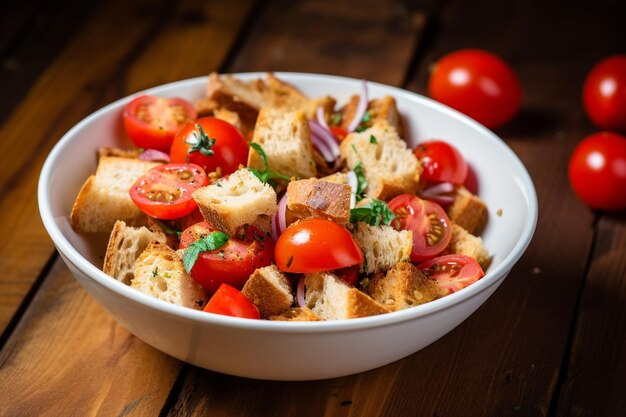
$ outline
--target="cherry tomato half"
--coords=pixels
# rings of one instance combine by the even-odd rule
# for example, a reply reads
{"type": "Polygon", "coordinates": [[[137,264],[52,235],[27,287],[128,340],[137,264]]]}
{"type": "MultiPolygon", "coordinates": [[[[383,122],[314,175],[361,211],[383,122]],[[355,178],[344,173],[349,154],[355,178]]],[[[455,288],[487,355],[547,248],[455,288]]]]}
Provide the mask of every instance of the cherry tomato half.
{"type": "Polygon", "coordinates": [[[455,292],[468,286],[484,276],[484,272],[476,260],[468,256],[455,254],[451,254],[438,257],[417,265],[417,269],[424,271],[437,283],[440,296],[444,296],[455,292]]]}
{"type": "Polygon", "coordinates": [[[569,178],[571,186],[580,199],[591,207],[596,209],[617,210],[626,208],[626,137],[615,133],[607,132],[601,132],[589,136],[579,143],[570,157],[569,166],[569,178]]]}
{"type": "Polygon", "coordinates": [[[307,218],[289,226],[279,237],[276,243],[275,254],[276,263],[279,269],[284,272],[305,273],[333,270],[363,263],[363,254],[350,233],[342,226],[329,220],[318,218],[307,218]]]}
{"type": "Polygon", "coordinates": [[[421,175],[423,179],[434,182],[450,182],[459,185],[463,184],[467,178],[468,168],[466,161],[456,147],[443,141],[435,140],[420,143],[414,150],[414,154],[421,163],[424,168],[421,175]]]}
{"type": "Polygon", "coordinates": [[[451,236],[451,230],[450,221],[444,210],[438,204],[418,198],[414,195],[404,194],[396,197],[389,202],[389,207],[397,217],[392,221],[391,225],[398,230],[411,230],[413,233],[413,246],[410,258],[412,262],[420,262],[432,258],[442,252],[450,242],[451,236]]]}
{"type": "Polygon", "coordinates": [[[514,72],[502,59],[491,53],[482,50],[469,49],[453,52],[441,58],[435,65],[431,73],[428,86],[429,94],[432,98],[464,113],[489,128],[498,128],[513,118],[520,108],[522,97],[522,90],[518,79],[514,72]]]}
{"type": "Polygon", "coordinates": [[[203,311],[218,314],[244,318],[260,319],[260,313],[254,304],[239,290],[227,284],[222,283],[213,295],[203,310],[203,311]]]}
{"type": "Polygon", "coordinates": [[[191,195],[196,189],[208,185],[209,181],[207,176],[203,169],[193,164],[164,164],[152,168],[136,181],[129,191],[130,196],[134,203],[147,215],[164,220],[177,219],[193,212],[197,205],[191,195]]]}
{"type": "Polygon", "coordinates": [[[126,132],[137,147],[148,149],[156,149],[168,153],[174,137],[180,127],[185,123],[196,118],[197,114],[192,104],[184,99],[176,98],[163,98],[147,95],[141,95],[134,99],[125,106],[123,113],[123,119],[126,132]]]}
{"type": "Polygon", "coordinates": [[[170,151],[171,162],[183,162],[187,161],[199,165],[208,173],[220,170],[222,175],[230,174],[238,169],[239,165],[247,165],[249,147],[239,130],[231,124],[223,120],[211,117],[204,117],[193,122],[189,122],[181,128],[175,138],[170,151]],[[191,147],[199,142],[204,150],[193,151],[191,147]],[[197,126],[201,127],[202,131],[197,126]]]}
{"type": "Polygon", "coordinates": [[[616,55],[603,60],[593,67],[585,80],[583,90],[583,103],[587,114],[594,124],[601,129],[614,130],[626,133],[626,55],[616,55]]]}
{"type": "MultiPolygon", "coordinates": [[[[201,252],[190,273],[193,279],[210,292],[215,292],[223,282],[239,289],[243,286],[255,269],[269,265],[273,262],[274,244],[272,239],[254,226],[243,226],[235,236],[231,236],[224,246],[214,251],[208,252],[201,252]]],[[[200,222],[184,230],[180,239],[180,248],[185,249],[201,237],[205,237],[216,230],[207,223],[200,222]]]]}

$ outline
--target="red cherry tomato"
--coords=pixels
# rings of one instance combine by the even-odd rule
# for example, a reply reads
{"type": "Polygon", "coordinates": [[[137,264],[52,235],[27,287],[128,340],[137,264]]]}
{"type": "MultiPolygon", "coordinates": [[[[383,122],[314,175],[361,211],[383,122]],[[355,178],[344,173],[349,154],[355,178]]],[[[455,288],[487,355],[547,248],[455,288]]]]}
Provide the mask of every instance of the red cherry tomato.
{"type": "Polygon", "coordinates": [[[392,221],[391,225],[398,230],[411,230],[413,233],[413,246],[411,254],[411,262],[420,262],[432,258],[442,252],[451,240],[451,230],[450,221],[444,210],[438,204],[418,198],[414,195],[404,194],[396,197],[389,202],[389,207],[397,217],[392,221]]]}
{"type": "Polygon", "coordinates": [[[456,147],[443,141],[435,140],[420,143],[414,150],[414,154],[421,163],[424,169],[421,175],[423,179],[434,182],[450,182],[459,185],[463,184],[467,178],[468,168],[466,161],[456,147]]]}
{"type": "Polygon", "coordinates": [[[129,191],[130,196],[134,203],[147,215],[164,220],[170,220],[179,218],[191,213],[197,206],[191,195],[198,188],[208,185],[209,181],[207,176],[203,169],[193,164],[164,164],[152,168],[136,181],[129,191]]]}
{"type": "Polygon", "coordinates": [[[184,99],[176,98],[163,98],[147,95],[141,95],[134,99],[125,106],[123,113],[123,119],[126,132],[137,147],[148,149],[156,149],[168,153],[174,137],[180,127],[185,123],[196,118],[197,114],[192,104],[184,99]]]}
{"type": "Polygon", "coordinates": [[[332,133],[337,140],[341,141],[346,137],[348,133],[347,130],[339,126],[330,126],[330,129],[332,133]]]}
{"type": "MultiPolygon", "coordinates": [[[[190,272],[191,277],[209,292],[215,292],[223,282],[237,288],[242,288],[245,283],[255,269],[269,265],[273,262],[274,245],[272,239],[254,226],[244,226],[236,236],[231,236],[224,246],[214,251],[208,252],[201,252],[190,272]]],[[[205,237],[215,231],[207,222],[200,222],[184,230],[180,239],[180,248],[185,249],[201,237],[205,237]]]]}
{"type": "Polygon", "coordinates": [[[596,126],[602,129],[621,131],[626,133],[626,55],[616,55],[605,59],[592,68],[584,83],[583,92],[583,103],[586,111],[589,117],[596,126]]]}
{"type": "Polygon", "coordinates": [[[237,317],[255,319],[260,319],[260,313],[254,304],[240,291],[230,285],[222,283],[218,288],[205,307],[203,311],[212,313],[237,317]]]}
{"type": "Polygon", "coordinates": [[[417,265],[417,269],[424,271],[432,278],[436,281],[440,296],[444,296],[455,292],[468,286],[484,276],[483,270],[475,259],[464,255],[452,254],[438,257],[417,265]]]}
{"type": "Polygon", "coordinates": [[[349,267],[340,269],[335,271],[335,274],[348,284],[354,286],[358,283],[359,275],[360,265],[356,265],[349,267]]]}
{"type": "Polygon", "coordinates": [[[502,59],[486,51],[468,49],[454,52],[443,57],[436,63],[430,76],[428,85],[429,95],[434,99],[466,114],[489,128],[496,128],[503,125],[513,118],[520,108],[522,97],[522,90],[518,79],[514,72],[502,59]]]}
{"type": "Polygon", "coordinates": [[[363,254],[350,233],[342,226],[329,220],[318,218],[307,218],[288,227],[279,237],[276,243],[275,254],[276,263],[279,269],[284,272],[305,273],[333,270],[363,263],[363,254]]]}
{"type": "Polygon", "coordinates": [[[187,161],[199,165],[208,173],[220,170],[223,176],[237,170],[240,164],[247,165],[249,146],[238,129],[228,122],[212,117],[204,117],[193,122],[189,122],[181,128],[175,138],[170,151],[171,162],[183,162],[187,161]],[[205,151],[191,151],[192,145],[201,140],[210,141],[214,138],[214,143],[209,146],[211,155],[207,155],[205,151]],[[206,135],[201,134],[198,124],[206,135]]]}
{"type": "Polygon", "coordinates": [[[617,210],[626,208],[626,137],[615,133],[607,132],[600,132],[587,137],[578,144],[570,158],[569,165],[569,178],[571,186],[580,199],[591,207],[596,209],[617,210]]]}

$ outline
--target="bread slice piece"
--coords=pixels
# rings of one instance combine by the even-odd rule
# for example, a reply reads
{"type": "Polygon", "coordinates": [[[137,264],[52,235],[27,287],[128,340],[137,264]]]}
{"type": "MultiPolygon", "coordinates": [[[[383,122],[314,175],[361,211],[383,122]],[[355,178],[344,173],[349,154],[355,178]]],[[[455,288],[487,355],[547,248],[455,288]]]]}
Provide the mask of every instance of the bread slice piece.
{"type": "Polygon", "coordinates": [[[394,311],[411,307],[431,301],[438,297],[438,288],[436,282],[430,278],[423,272],[418,270],[413,264],[406,262],[401,262],[390,269],[386,274],[380,273],[373,276],[364,290],[375,300],[394,311]]]}
{"type": "Polygon", "coordinates": [[[349,319],[387,313],[392,310],[380,304],[363,292],[349,285],[332,273],[326,272],[320,272],[305,275],[305,303],[313,312],[326,320],[349,319]]]}
{"type": "Polygon", "coordinates": [[[272,216],[277,208],[276,193],[271,186],[262,182],[248,169],[240,169],[229,176],[221,179],[214,183],[196,190],[192,195],[198,206],[205,220],[214,227],[222,231],[230,236],[234,234],[239,227],[248,224],[254,224],[260,216],[272,216]]]}
{"type": "Polygon", "coordinates": [[[486,204],[477,196],[473,194],[463,186],[456,188],[453,203],[448,209],[448,215],[450,219],[465,229],[470,233],[476,236],[480,235],[484,229],[488,220],[488,210],[486,204]]]}
{"type": "MultiPolygon", "coordinates": [[[[303,111],[286,112],[281,110],[266,107],[261,109],[254,131],[252,142],[259,144],[267,156],[268,164],[270,170],[289,176],[307,178],[316,176],[317,172],[313,156],[313,150],[310,139],[310,132],[307,118],[303,111]]],[[[264,163],[258,152],[251,150],[248,158],[247,167],[259,170],[264,170],[264,163]]]]}
{"type": "Polygon", "coordinates": [[[134,267],[134,277],[131,282],[131,287],[159,299],[175,304],[195,309],[202,309],[205,305],[209,298],[199,284],[185,271],[180,254],[164,244],[152,241],[137,260],[134,267]]]}
{"type": "Polygon", "coordinates": [[[293,215],[299,218],[312,217],[322,217],[336,222],[342,224],[347,224],[350,220],[350,216],[351,186],[344,184],[311,178],[289,182],[287,189],[287,206],[293,215]]]}
{"type": "Polygon", "coordinates": [[[474,258],[485,271],[491,261],[491,257],[483,243],[482,238],[473,235],[456,223],[451,221],[451,240],[444,252],[446,254],[459,254],[468,256],[474,258]]]}
{"type": "MultiPolygon", "coordinates": [[[[402,128],[400,115],[398,111],[396,102],[394,98],[390,96],[386,96],[369,101],[367,111],[369,114],[369,119],[360,125],[365,128],[370,127],[380,121],[384,121],[391,126],[402,136],[402,128]]],[[[359,104],[360,98],[361,97],[354,95],[342,110],[342,117],[340,126],[346,129],[352,122],[359,104]]]]}
{"type": "Polygon", "coordinates": [[[413,245],[413,236],[411,231],[406,230],[398,231],[388,225],[372,226],[362,222],[357,222],[354,226],[353,235],[357,243],[363,252],[365,260],[361,271],[367,274],[384,272],[400,262],[404,262],[409,261],[411,252],[413,245]]]}
{"type": "Polygon", "coordinates": [[[83,185],[74,203],[70,216],[70,221],[75,231],[80,232],[110,232],[117,220],[122,220],[132,225],[142,213],[133,202],[129,195],[129,190],[139,177],[159,163],[130,158],[110,156],[102,156],[99,160],[95,175],[90,176],[83,185]]]}
{"type": "Polygon", "coordinates": [[[382,200],[388,200],[400,194],[414,194],[417,190],[422,167],[411,150],[407,148],[406,142],[398,136],[397,130],[385,122],[381,121],[360,133],[351,133],[340,143],[340,153],[349,169],[354,170],[359,163],[368,182],[365,193],[371,197],[382,200]]]}
{"type": "Polygon", "coordinates": [[[269,317],[269,320],[278,321],[323,321],[323,318],[314,313],[312,310],[306,307],[294,307],[296,308],[291,308],[284,311],[280,314],[269,317]]]}
{"type": "Polygon", "coordinates": [[[267,318],[271,316],[278,315],[292,306],[294,299],[292,292],[291,284],[287,277],[274,264],[265,267],[256,269],[246,282],[241,292],[248,297],[257,307],[262,316],[267,318]]]}
{"type": "Polygon", "coordinates": [[[166,238],[165,234],[152,231],[145,227],[128,227],[124,221],[118,220],[115,224],[109,239],[104,260],[103,270],[106,274],[129,286],[134,276],[134,265],[137,259],[151,242],[155,242],[166,243],[166,238]]]}

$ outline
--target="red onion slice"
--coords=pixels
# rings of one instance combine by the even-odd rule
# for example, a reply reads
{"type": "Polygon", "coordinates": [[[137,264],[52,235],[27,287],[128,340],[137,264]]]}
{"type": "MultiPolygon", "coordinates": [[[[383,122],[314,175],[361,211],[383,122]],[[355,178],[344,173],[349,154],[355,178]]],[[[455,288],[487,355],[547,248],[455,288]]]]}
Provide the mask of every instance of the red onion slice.
{"type": "Polygon", "coordinates": [[[454,202],[454,198],[450,196],[426,196],[428,197],[420,196],[425,200],[427,200],[438,204],[442,206],[446,206],[450,205],[454,202]]]}
{"type": "Polygon", "coordinates": [[[331,130],[326,121],[324,113],[324,109],[321,107],[317,107],[316,112],[316,118],[318,123],[325,129],[330,132],[331,132],[331,130]]]}
{"type": "Polygon", "coordinates": [[[356,130],[360,124],[367,109],[369,101],[368,96],[368,91],[367,84],[365,80],[361,80],[362,84],[362,89],[359,101],[355,115],[353,119],[347,129],[348,132],[352,132],[356,130]]]}
{"type": "Polygon", "coordinates": [[[445,193],[449,193],[454,191],[454,184],[447,182],[443,182],[429,187],[422,191],[421,196],[438,196],[445,193]]]}
{"type": "Polygon", "coordinates": [[[287,197],[287,193],[285,193],[281,199],[278,204],[277,218],[278,222],[277,223],[278,227],[277,231],[279,236],[287,227],[286,220],[287,197]]]}
{"type": "Polygon", "coordinates": [[[277,240],[280,234],[278,231],[278,215],[276,212],[271,218],[271,224],[270,226],[271,230],[272,238],[275,242],[277,240]]]}
{"type": "Polygon", "coordinates": [[[305,307],[306,305],[305,300],[305,296],[304,275],[303,275],[299,278],[297,286],[296,297],[297,305],[300,307],[305,307]]]}
{"type": "Polygon", "coordinates": [[[311,142],[315,149],[321,154],[325,161],[332,164],[335,160],[332,153],[328,148],[323,140],[312,131],[311,132],[311,142]]]}
{"type": "Polygon", "coordinates": [[[334,162],[338,159],[340,154],[339,150],[339,146],[334,136],[316,121],[314,120],[309,120],[309,125],[311,133],[311,142],[320,152],[327,162],[334,162]]]}
{"type": "Polygon", "coordinates": [[[171,161],[170,155],[161,151],[154,149],[147,149],[139,155],[138,158],[145,161],[156,162],[161,162],[170,163],[171,161]]]}

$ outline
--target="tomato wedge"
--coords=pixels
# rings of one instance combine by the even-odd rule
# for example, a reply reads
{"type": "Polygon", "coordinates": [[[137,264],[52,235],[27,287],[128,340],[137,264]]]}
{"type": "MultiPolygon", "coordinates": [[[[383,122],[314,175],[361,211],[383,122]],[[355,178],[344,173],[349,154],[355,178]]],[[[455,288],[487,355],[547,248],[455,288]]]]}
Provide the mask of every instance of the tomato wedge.
{"type": "Polygon", "coordinates": [[[398,230],[411,230],[413,233],[413,246],[410,258],[412,262],[421,262],[430,259],[442,252],[451,240],[451,230],[450,221],[444,210],[437,204],[429,201],[423,200],[414,195],[404,194],[396,197],[390,201],[388,205],[397,217],[392,221],[391,225],[398,230]]]}
{"type": "MultiPolygon", "coordinates": [[[[274,244],[270,236],[253,226],[243,226],[237,236],[230,236],[226,244],[217,250],[201,252],[190,272],[193,279],[210,292],[216,291],[223,282],[237,288],[242,288],[245,283],[255,269],[269,265],[273,262],[274,244]]],[[[215,231],[207,222],[200,222],[184,230],[180,239],[180,249],[186,249],[200,238],[206,236],[215,231]]]]}
{"type": "Polygon", "coordinates": [[[349,232],[342,226],[332,221],[320,218],[306,218],[288,227],[278,238],[275,249],[275,258],[278,268],[283,272],[304,273],[325,271],[348,267],[363,263],[363,253],[349,232]]]}
{"type": "Polygon", "coordinates": [[[249,145],[237,128],[228,122],[212,117],[203,117],[194,122],[190,122],[181,127],[172,144],[170,154],[172,162],[189,162],[201,166],[207,173],[219,171],[221,175],[229,174],[237,170],[240,165],[246,165],[249,151],[249,145]]]}
{"type": "Polygon", "coordinates": [[[484,272],[476,260],[468,256],[455,254],[443,255],[417,265],[417,269],[424,271],[437,282],[440,297],[448,295],[466,287],[484,276],[484,272]]]}
{"type": "Polygon", "coordinates": [[[208,185],[209,181],[207,175],[201,167],[193,164],[164,164],[152,168],[136,181],[129,191],[130,196],[134,203],[147,215],[164,220],[177,219],[193,212],[197,205],[191,195],[196,189],[208,185]]]}
{"type": "Polygon", "coordinates": [[[260,319],[260,313],[254,304],[240,291],[230,285],[222,283],[202,311],[218,314],[244,318],[256,319],[260,319]]]}
{"type": "Polygon", "coordinates": [[[141,95],[134,99],[125,106],[123,113],[124,126],[128,135],[136,146],[145,149],[156,149],[163,152],[169,152],[173,140],[179,128],[187,122],[196,118],[197,114],[192,103],[180,98],[164,98],[148,95],[141,95]]]}

